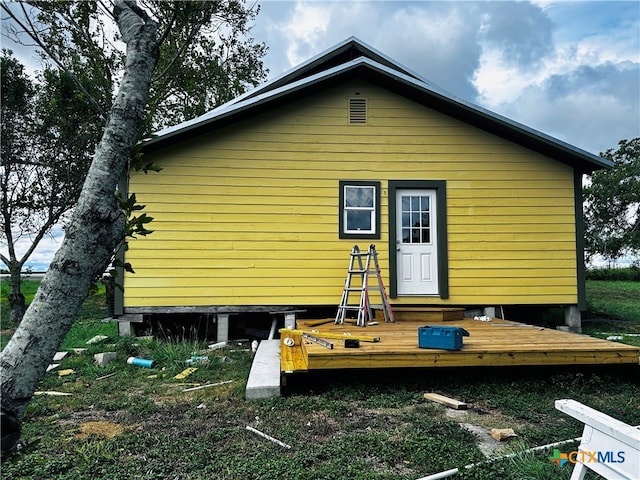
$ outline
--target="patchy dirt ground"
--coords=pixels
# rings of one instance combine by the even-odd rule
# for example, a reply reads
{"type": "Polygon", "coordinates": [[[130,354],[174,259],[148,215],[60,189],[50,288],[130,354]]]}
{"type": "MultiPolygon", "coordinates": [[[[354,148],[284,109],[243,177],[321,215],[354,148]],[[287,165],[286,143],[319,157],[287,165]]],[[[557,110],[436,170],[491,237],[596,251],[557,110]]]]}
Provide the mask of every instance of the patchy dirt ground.
{"type": "Polygon", "coordinates": [[[462,427],[474,434],[477,440],[478,447],[486,457],[490,457],[501,454],[508,446],[510,438],[502,441],[496,440],[491,434],[492,429],[506,429],[508,428],[517,429],[525,424],[497,411],[485,410],[478,408],[474,408],[473,405],[470,409],[460,410],[445,408],[445,416],[455,420],[462,427]]]}
{"type": "Polygon", "coordinates": [[[86,422],[79,425],[80,432],[76,436],[81,439],[86,439],[92,436],[101,437],[111,439],[123,433],[125,429],[122,425],[106,421],[89,421],[91,422],[86,422]]]}

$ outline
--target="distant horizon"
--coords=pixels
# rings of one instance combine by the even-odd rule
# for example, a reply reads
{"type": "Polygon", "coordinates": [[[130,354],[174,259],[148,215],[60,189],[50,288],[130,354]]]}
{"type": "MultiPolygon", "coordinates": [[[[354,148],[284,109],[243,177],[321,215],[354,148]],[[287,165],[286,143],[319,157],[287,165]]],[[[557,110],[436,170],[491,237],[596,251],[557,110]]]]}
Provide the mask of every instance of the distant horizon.
{"type": "MultiPolygon", "coordinates": [[[[628,268],[632,267],[634,263],[631,258],[626,257],[616,261],[611,261],[604,259],[600,259],[587,265],[588,268],[628,268]]],[[[46,267],[41,264],[38,268],[26,265],[27,269],[31,268],[31,270],[23,270],[21,274],[22,275],[42,274],[46,273],[49,267],[48,264],[46,267]]],[[[5,268],[0,268],[0,275],[5,276],[9,275],[9,271],[5,268]]]]}

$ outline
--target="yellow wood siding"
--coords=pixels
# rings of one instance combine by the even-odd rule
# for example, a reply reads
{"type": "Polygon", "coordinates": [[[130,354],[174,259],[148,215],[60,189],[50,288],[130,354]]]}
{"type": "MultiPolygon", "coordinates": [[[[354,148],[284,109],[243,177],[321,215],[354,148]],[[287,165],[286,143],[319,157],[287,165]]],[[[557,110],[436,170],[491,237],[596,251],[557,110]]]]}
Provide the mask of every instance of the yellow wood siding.
{"type": "Polygon", "coordinates": [[[370,241],[338,239],[339,180],[381,181],[381,238],[375,241],[388,284],[388,180],[446,180],[450,299],[399,297],[391,303],[446,305],[494,304],[577,304],[575,224],[572,168],[364,82],[353,82],[294,102],[147,156],[163,167],[162,173],[134,174],[129,186],[154,220],[152,236],[131,241],[127,257],[137,272],[126,277],[124,307],[208,305],[338,305],[351,249],[355,242],[365,249],[370,241]],[[368,99],[367,125],[348,125],[348,100],[356,92],[368,99]]]}

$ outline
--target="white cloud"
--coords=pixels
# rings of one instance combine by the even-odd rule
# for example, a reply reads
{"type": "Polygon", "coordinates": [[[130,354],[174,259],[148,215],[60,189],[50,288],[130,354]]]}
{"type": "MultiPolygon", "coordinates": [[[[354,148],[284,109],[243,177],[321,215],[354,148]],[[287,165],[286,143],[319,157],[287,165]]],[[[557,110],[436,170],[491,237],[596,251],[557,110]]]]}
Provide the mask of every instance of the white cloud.
{"type": "Polygon", "coordinates": [[[619,98],[609,95],[595,96],[588,92],[578,92],[552,99],[545,90],[540,88],[532,88],[519,98],[516,112],[516,103],[504,107],[504,114],[530,126],[596,154],[609,148],[615,147],[618,139],[630,138],[638,135],[639,118],[632,105],[619,98]],[[621,122],[620,118],[627,118],[627,122],[621,122]]]}
{"type": "MultiPolygon", "coordinates": [[[[355,36],[408,67],[456,94],[468,98],[476,92],[469,81],[477,64],[479,48],[475,40],[478,22],[473,13],[476,8],[473,4],[422,2],[379,2],[375,1],[317,2],[298,2],[293,3],[269,2],[263,4],[264,33],[271,50],[266,60],[272,74],[278,74],[350,37],[355,36]],[[282,56],[287,58],[287,64],[283,64],[282,56]],[[276,15],[280,18],[275,22],[271,20],[276,15]]],[[[256,31],[260,30],[259,22],[256,31]]]]}
{"type": "Polygon", "coordinates": [[[286,50],[289,63],[293,66],[305,60],[310,56],[309,52],[314,51],[321,50],[317,42],[322,39],[326,33],[331,20],[332,8],[332,4],[322,4],[301,2],[297,2],[290,18],[278,26],[289,40],[289,43],[286,50]]]}
{"type": "Polygon", "coordinates": [[[489,108],[494,108],[503,104],[515,101],[521,94],[523,90],[536,82],[531,76],[523,75],[520,68],[515,65],[511,65],[505,62],[501,52],[497,49],[485,49],[480,58],[480,66],[475,72],[473,78],[473,84],[476,88],[478,92],[478,101],[483,105],[489,108]]]}
{"type": "MultiPolygon", "coordinates": [[[[63,230],[61,226],[55,226],[48,235],[45,236],[40,242],[25,264],[25,267],[29,267],[36,271],[45,271],[62,242],[64,235],[63,230]]],[[[28,236],[24,236],[15,242],[16,257],[21,258],[32,244],[32,239],[28,236]]],[[[6,243],[3,241],[0,245],[0,251],[8,258],[8,251],[6,243]]]]}
{"type": "Polygon", "coordinates": [[[474,71],[477,67],[480,50],[476,38],[479,22],[475,6],[471,4],[461,6],[455,3],[419,3],[409,3],[405,8],[400,8],[392,15],[383,16],[377,31],[377,39],[373,46],[412,70],[422,75],[427,79],[455,95],[468,99],[475,97],[475,89],[470,82],[474,71]]]}
{"type": "Polygon", "coordinates": [[[478,101],[489,108],[495,108],[504,103],[509,103],[518,99],[527,88],[534,86],[540,86],[547,80],[555,75],[562,75],[572,71],[583,65],[597,65],[603,61],[590,50],[584,50],[575,45],[564,45],[556,48],[553,53],[540,60],[536,68],[507,61],[501,49],[484,45],[480,60],[480,67],[474,72],[473,83],[478,92],[478,101]]]}
{"type": "Polygon", "coordinates": [[[418,6],[411,5],[408,7],[397,10],[391,18],[387,29],[395,30],[397,36],[403,38],[412,37],[412,43],[419,43],[423,49],[428,50],[432,48],[442,49],[444,54],[452,51],[464,36],[464,31],[468,29],[465,25],[465,21],[462,14],[455,5],[448,9],[441,8],[435,11],[418,6]]]}
{"type": "MultiPolygon", "coordinates": [[[[619,139],[640,136],[640,25],[638,15],[620,20],[616,18],[609,21],[615,28],[592,30],[586,28],[581,32],[576,30],[576,19],[572,19],[573,30],[567,32],[567,27],[555,23],[553,48],[536,62],[520,63],[509,59],[501,47],[484,41],[479,67],[474,74],[473,83],[478,92],[477,101],[482,105],[508,117],[594,153],[598,153],[616,145],[619,139]]],[[[565,17],[574,10],[562,5],[565,17]]],[[[549,4],[545,11],[553,12],[556,4],[549,4]]]]}
{"type": "Polygon", "coordinates": [[[47,238],[43,239],[40,245],[39,245],[26,263],[26,266],[31,268],[34,271],[46,271],[53,257],[59,248],[63,238],[62,234],[57,237],[47,238]]]}

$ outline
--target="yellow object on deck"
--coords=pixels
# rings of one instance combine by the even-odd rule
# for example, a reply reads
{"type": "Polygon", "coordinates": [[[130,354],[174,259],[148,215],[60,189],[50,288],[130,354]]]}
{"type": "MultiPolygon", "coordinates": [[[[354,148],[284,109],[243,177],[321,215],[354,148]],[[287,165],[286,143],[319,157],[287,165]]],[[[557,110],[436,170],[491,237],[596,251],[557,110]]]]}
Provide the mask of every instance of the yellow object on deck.
{"type": "Polygon", "coordinates": [[[280,329],[283,334],[281,340],[281,348],[280,352],[281,360],[281,371],[287,373],[300,372],[304,372],[308,371],[308,356],[305,344],[302,340],[301,333],[293,333],[296,332],[300,332],[290,329],[280,329]],[[292,341],[287,341],[286,339],[290,339],[292,341]]]}
{"type": "Polygon", "coordinates": [[[301,335],[306,334],[321,338],[341,340],[358,340],[364,342],[380,342],[380,337],[361,335],[353,335],[348,332],[342,334],[338,333],[323,332],[317,331],[298,330],[294,329],[284,328],[279,330],[280,334],[301,335]]]}

